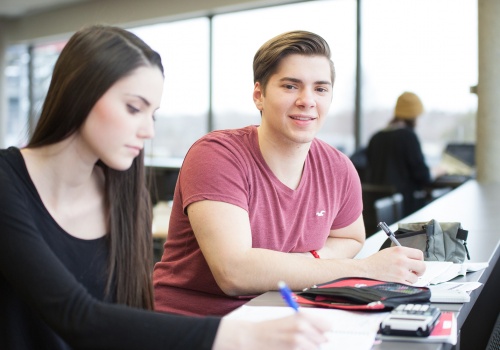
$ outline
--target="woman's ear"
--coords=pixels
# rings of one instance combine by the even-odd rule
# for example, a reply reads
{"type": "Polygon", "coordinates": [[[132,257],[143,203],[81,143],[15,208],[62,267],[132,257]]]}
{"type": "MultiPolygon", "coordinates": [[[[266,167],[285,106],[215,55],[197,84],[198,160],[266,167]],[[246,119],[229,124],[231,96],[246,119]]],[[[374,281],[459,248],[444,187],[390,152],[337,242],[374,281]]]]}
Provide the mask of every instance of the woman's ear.
{"type": "Polygon", "coordinates": [[[253,97],[254,102],[258,110],[262,111],[263,108],[262,103],[263,94],[262,89],[260,82],[256,82],[254,86],[253,97]]]}

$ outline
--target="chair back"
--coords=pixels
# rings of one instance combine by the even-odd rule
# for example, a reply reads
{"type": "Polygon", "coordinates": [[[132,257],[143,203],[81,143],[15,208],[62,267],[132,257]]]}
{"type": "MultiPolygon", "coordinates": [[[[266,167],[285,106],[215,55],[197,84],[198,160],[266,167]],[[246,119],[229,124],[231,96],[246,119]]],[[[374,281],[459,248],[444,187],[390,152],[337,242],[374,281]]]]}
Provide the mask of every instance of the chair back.
{"type": "MultiPolygon", "coordinates": [[[[391,197],[398,193],[394,186],[377,185],[366,183],[362,183],[363,214],[364,224],[365,222],[366,237],[370,236],[379,230],[377,226],[378,222],[386,220],[380,220],[377,216],[377,210],[375,204],[376,201],[387,197],[391,197]]],[[[386,211],[392,212],[395,216],[395,209],[390,207],[386,210],[386,202],[384,199],[380,204],[381,209],[379,215],[386,217],[386,211]]],[[[400,216],[392,222],[386,222],[388,225],[398,220],[400,216]]],[[[401,202],[401,209],[402,207],[402,200],[401,202]]]]}
{"type": "Polygon", "coordinates": [[[397,193],[390,196],[384,197],[379,199],[374,202],[375,210],[376,214],[377,222],[384,222],[390,225],[398,221],[402,218],[403,214],[403,197],[401,193],[397,193]]]}

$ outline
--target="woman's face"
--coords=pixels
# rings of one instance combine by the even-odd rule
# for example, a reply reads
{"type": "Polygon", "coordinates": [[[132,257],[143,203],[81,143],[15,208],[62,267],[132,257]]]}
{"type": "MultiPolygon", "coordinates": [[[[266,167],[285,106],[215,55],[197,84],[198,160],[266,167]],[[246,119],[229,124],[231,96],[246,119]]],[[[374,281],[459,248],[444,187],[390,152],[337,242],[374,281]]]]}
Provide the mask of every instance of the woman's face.
{"type": "Polygon", "coordinates": [[[150,139],[154,136],[154,112],[159,108],[163,87],[163,77],[159,68],[147,66],[138,68],[125,77],[119,80],[107,90],[94,106],[81,129],[81,137],[89,151],[108,166],[116,170],[127,170],[143,148],[145,140],[150,139]]]}

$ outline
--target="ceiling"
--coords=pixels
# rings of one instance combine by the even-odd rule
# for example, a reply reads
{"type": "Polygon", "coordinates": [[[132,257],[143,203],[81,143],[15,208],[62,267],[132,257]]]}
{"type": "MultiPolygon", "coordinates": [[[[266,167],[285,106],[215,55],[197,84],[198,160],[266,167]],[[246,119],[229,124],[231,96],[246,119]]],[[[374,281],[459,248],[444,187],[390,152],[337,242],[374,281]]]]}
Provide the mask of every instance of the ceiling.
{"type": "Polygon", "coordinates": [[[54,9],[72,5],[78,3],[86,2],[91,0],[1,0],[0,5],[0,18],[14,18],[21,17],[27,15],[49,11],[54,9]]]}

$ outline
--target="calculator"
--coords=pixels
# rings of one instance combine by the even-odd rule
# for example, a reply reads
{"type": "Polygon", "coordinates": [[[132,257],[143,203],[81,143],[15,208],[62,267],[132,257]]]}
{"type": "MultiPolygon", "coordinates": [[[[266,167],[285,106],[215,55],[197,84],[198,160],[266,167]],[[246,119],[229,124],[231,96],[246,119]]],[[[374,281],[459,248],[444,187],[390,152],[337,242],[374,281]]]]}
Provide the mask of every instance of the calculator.
{"type": "Polygon", "coordinates": [[[429,336],[437,323],[441,314],[440,309],[429,304],[401,304],[394,309],[393,309],[387,317],[380,323],[380,333],[387,335],[410,336],[425,337],[429,336]]]}

